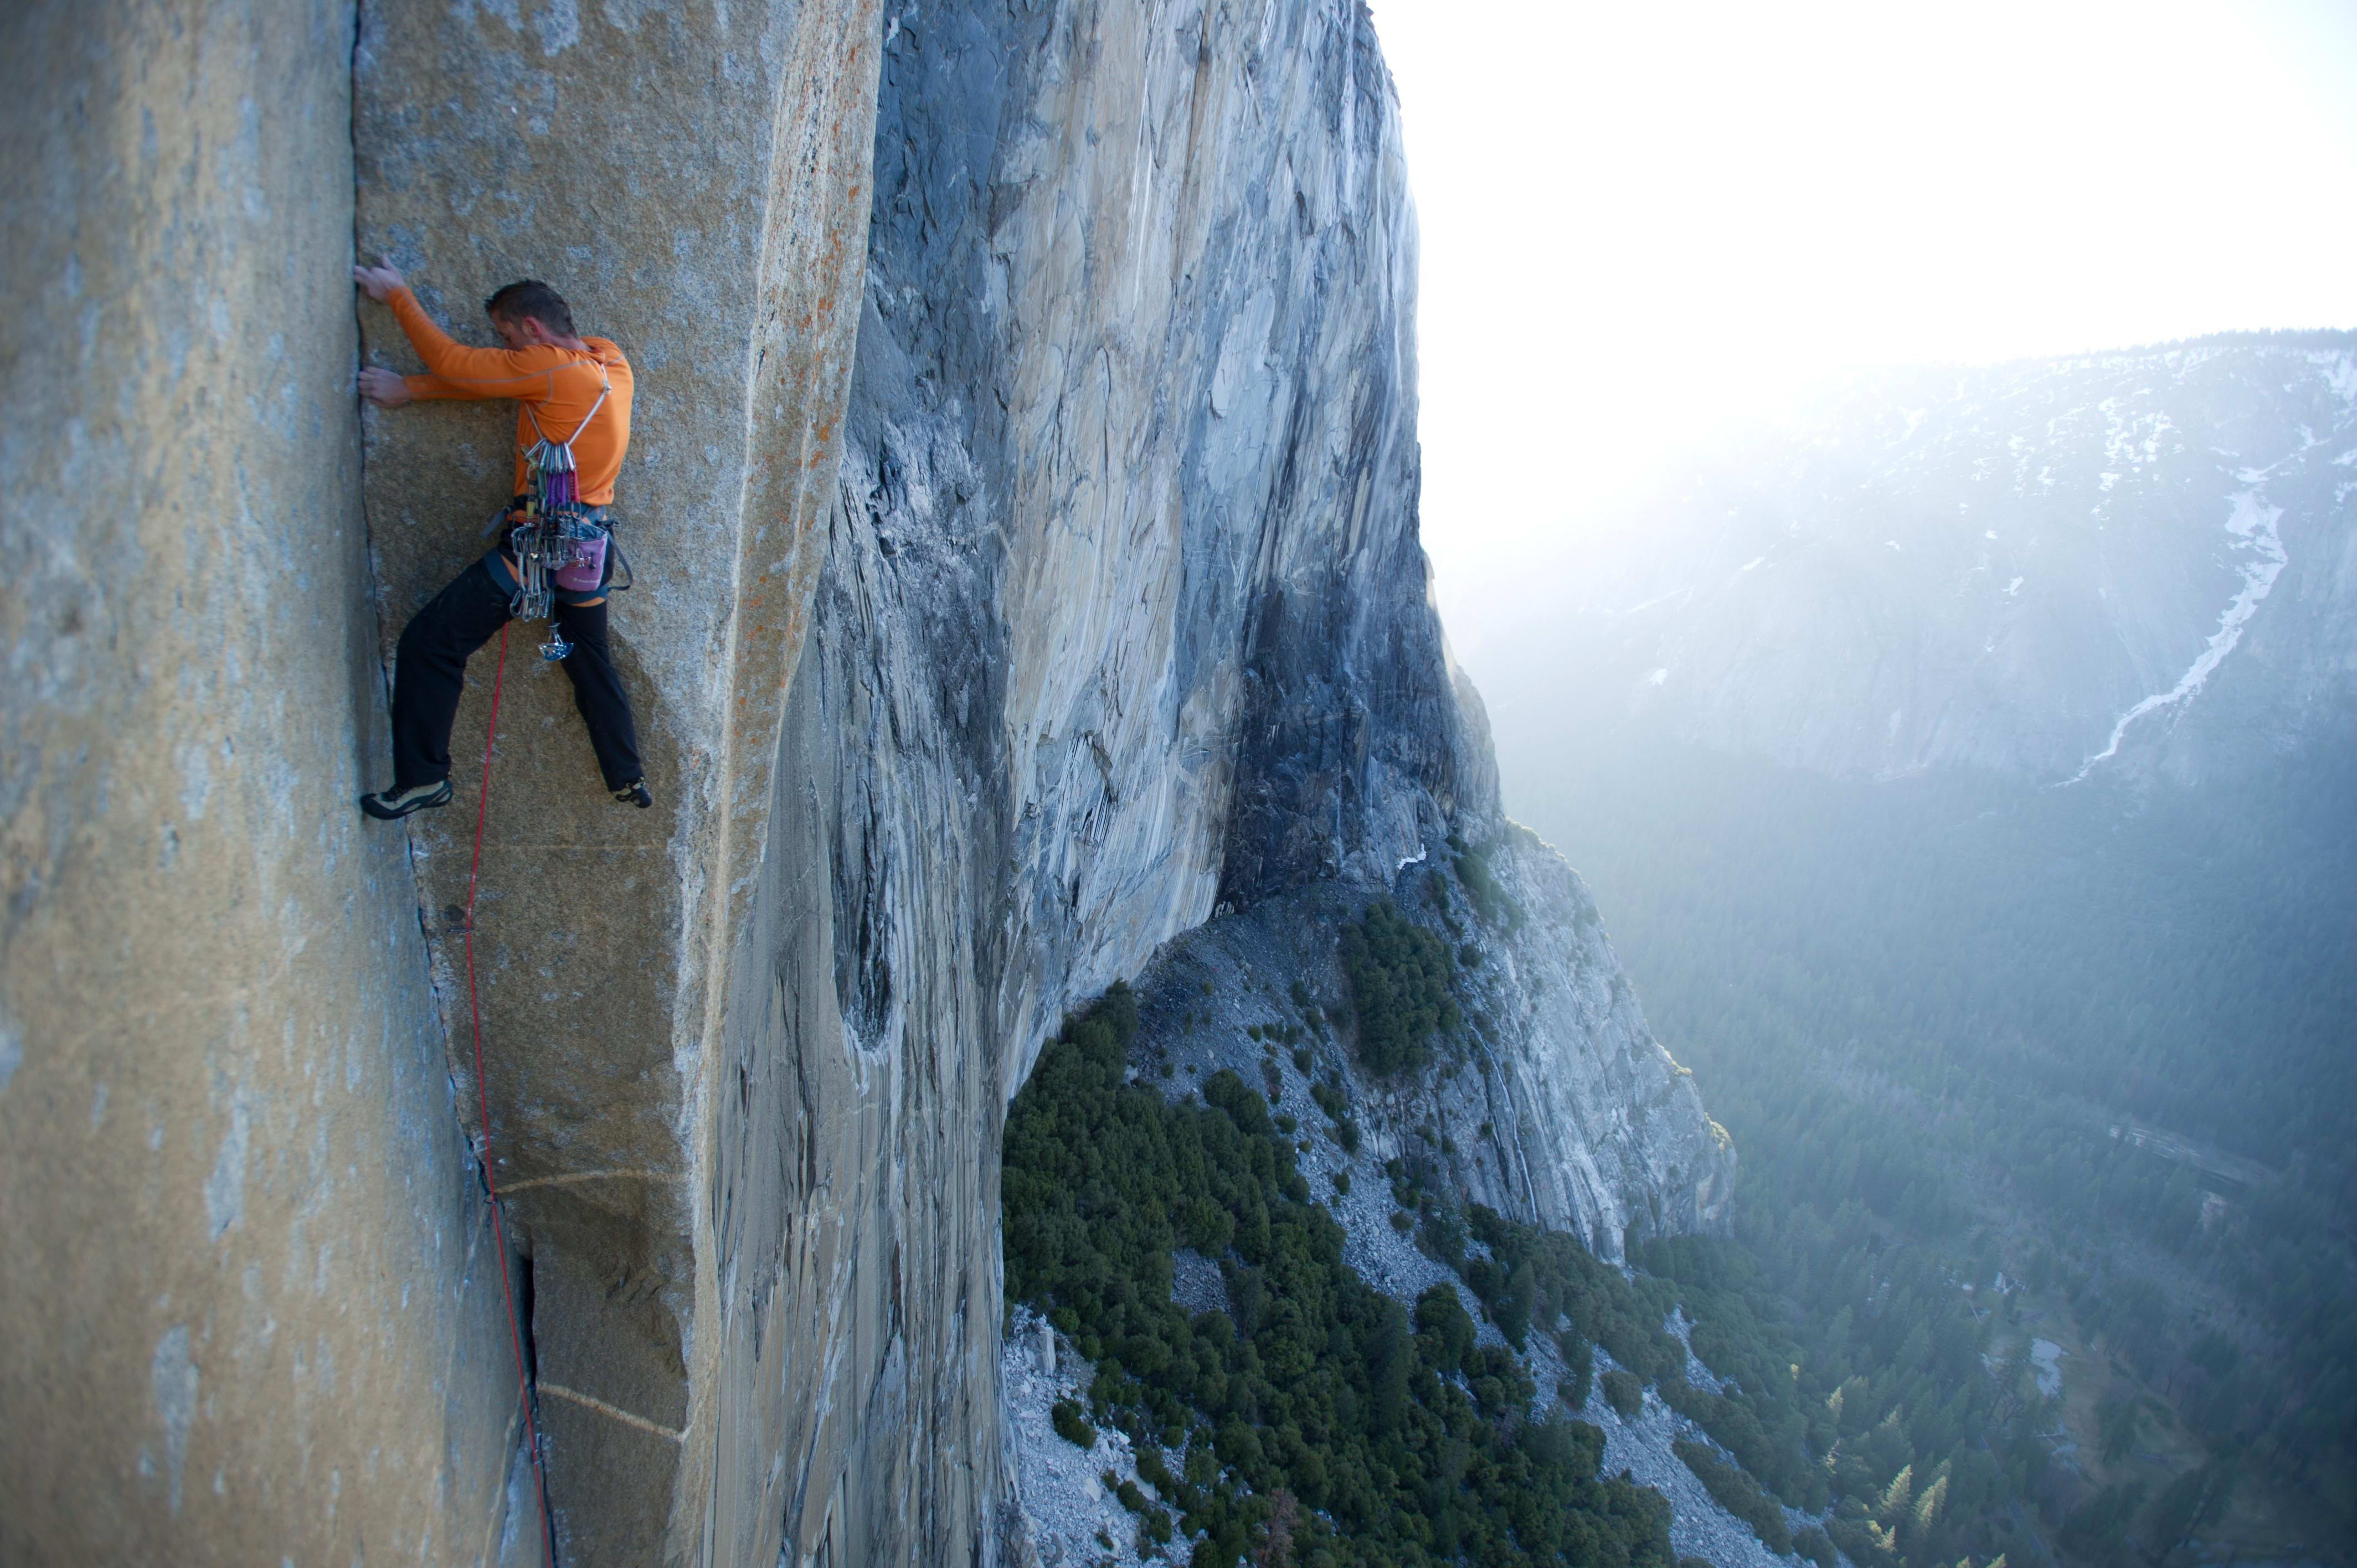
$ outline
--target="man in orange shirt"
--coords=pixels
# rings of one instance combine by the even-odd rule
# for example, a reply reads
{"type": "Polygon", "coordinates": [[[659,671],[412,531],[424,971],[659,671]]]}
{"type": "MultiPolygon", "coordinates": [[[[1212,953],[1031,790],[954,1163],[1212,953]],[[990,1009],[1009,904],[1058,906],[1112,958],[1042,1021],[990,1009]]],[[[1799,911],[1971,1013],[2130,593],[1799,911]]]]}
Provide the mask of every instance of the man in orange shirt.
{"type": "MultiPolygon", "coordinates": [[[[609,339],[577,336],[566,303],[547,285],[529,280],[505,285],[484,306],[503,349],[472,349],[455,342],[427,317],[393,268],[355,266],[355,282],[374,300],[389,304],[427,371],[409,377],[371,366],[359,371],[360,392],[382,408],[422,398],[512,399],[518,402],[517,506],[526,487],[525,452],[543,439],[572,449],[585,521],[604,528],[629,438],[633,376],[625,357],[609,339]]],[[[507,539],[465,571],[409,621],[400,639],[393,703],[393,786],[361,798],[364,811],[387,821],[450,800],[448,742],[468,657],[516,614],[524,578],[507,539]]],[[[611,577],[611,542],[608,540],[595,587],[555,586],[553,618],[559,649],[607,788],[618,803],[651,807],[628,700],[609,654],[606,587],[611,577]]]]}

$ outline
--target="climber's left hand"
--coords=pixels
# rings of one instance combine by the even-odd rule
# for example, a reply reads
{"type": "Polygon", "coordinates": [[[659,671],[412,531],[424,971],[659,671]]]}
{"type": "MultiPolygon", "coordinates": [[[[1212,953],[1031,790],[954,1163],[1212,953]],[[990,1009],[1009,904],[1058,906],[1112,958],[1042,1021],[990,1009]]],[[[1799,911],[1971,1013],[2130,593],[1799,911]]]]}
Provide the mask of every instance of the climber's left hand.
{"type": "Polygon", "coordinates": [[[367,266],[356,264],[353,269],[354,282],[373,300],[383,304],[394,290],[405,287],[405,282],[401,273],[390,265],[367,266]]]}

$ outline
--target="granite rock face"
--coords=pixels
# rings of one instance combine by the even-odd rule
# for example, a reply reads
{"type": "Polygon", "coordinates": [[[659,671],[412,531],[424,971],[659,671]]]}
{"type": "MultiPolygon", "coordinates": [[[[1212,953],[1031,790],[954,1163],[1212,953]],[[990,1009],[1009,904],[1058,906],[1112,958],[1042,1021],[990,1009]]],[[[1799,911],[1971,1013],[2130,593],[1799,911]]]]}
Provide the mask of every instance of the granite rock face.
{"type": "Polygon", "coordinates": [[[182,4],[10,5],[0,17],[0,1562],[25,1563],[473,1562],[499,1550],[518,1408],[486,1207],[466,1165],[401,841],[362,820],[352,798],[381,782],[386,725],[367,580],[350,265],[351,8],[332,3],[182,4]]]}
{"type": "MultiPolygon", "coordinates": [[[[1627,1237],[1724,1230],[1731,1216],[1733,1158],[1728,1134],[1706,1114],[1693,1079],[1654,1039],[1587,886],[1558,854],[1525,828],[1511,824],[1483,856],[1505,917],[1488,920],[1459,888],[1448,897],[1467,906],[1459,924],[1480,951],[1480,962],[1464,982],[1481,1048],[1481,1071],[1436,1093],[1435,1123],[1488,1122],[1500,1131],[1490,1152],[1469,1148],[1448,1164],[1458,1187],[1509,1216],[1579,1235],[1598,1255],[1620,1262],[1627,1237]]],[[[1437,892],[1402,885],[1402,902],[1437,892]]]]}
{"type": "Polygon", "coordinates": [[[782,936],[777,1017],[745,1057],[771,1064],[750,1124],[783,1114],[810,1155],[786,1170],[807,1262],[791,1260],[786,1377],[804,1392],[789,1460],[813,1477],[787,1517],[791,1546],[859,1561],[951,1561],[1018,1551],[997,1425],[997,1134],[1003,1109],[1063,1009],[1141,965],[1157,944],[1232,902],[1345,862],[1394,865],[1465,784],[1437,626],[1422,601],[1407,341],[1414,249],[1390,91],[1364,21],[1351,7],[1282,6],[1246,27],[1203,9],[981,5],[900,13],[886,41],[868,283],[838,509],[791,704],[768,865],[782,936]],[[1370,700],[1430,714],[1430,729],[1383,728],[1370,700]]]}
{"type": "MultiPolygon", "coordinates": [[[[785,1444],[795,1560],[948,1561],[1025,1552],[1016,1520],[987,1535],[1006,1480],[997,1412],[999,1117],[1059,1015],[1217,913],[1279,914],[1308,888],[1379,890],[1454,831],[1483,842],[1500,832],[1494,771],[1477,700],[1458,685],[1431,607],[1418,530],[1413,333],[1415,239],[1392,90],[1367,16],[1357,5],[1302,3],[1241,18],[1214,7],[965,5],[901,9],[887,23],[867,290],[836,507],[776,778],[757,951],[738,965],[733,1021],[751,1026],[758,983],[773,1012],[728,1043],[745,1092],[722,1133],[791,1222],[748,1233],[744,1267],[780,1279],[781,1376],[803,1399],[785,1444]],[[791,1156],[762,1164],[761,1128],[782,1122],[791,1156]]],[[[1623,1224],[1715,1222],[1728,1165],[1691,1088],[1644,1030],[1603,958],[1515,1027],[1534,1140],[1548,1144],[1508,1208],[1577,1225],[1616,1254],[1623,1224]]],[[[1569,971],[1592,957],[1560,922],[1584,896],[1559,860],[1515,850],[1534,889],[1533,958],[1569,971]]]]}
{"type": "MultiPolygon", "coordinates": [[[[859,0],[708,6],[447,7],[369,0],[354,57],[361,251],[400,265],[454,336],[490,342],[477,301],[518,276],[555,284],[585,331],[614,338],[634,364],[633,442],[615,500],[636,586],[613,599],[615,653],[635,708],[656,811],[618,809],[602,789],[564,675],[534,656],[538,625],[514,627],[507,651],[475,929],[495,1171],[531,1270],[532,1332],[558,1541],[568,1564],[770,1561],[777,1549],[776,1445],[734,1404],[758,1379],[773,1283],[737,1270],[716,1239],[747,1223],[715,1120],[742,1090],[717,1047],[730,1031],[727,958],[750,924],[783,697],[824,540],[865,255],[878,19],[859,0]]],[[[366,491],[387,654],[408,616],[487,547],[482,524],[511,487],[513,409],[503,403],[426,403],[369,415],[366,491]]],[[[495,652],[478,654],[452,749],[463,806],[409,822],[454,1077],[471,1103],[475,1075],[462,925],[495,652]]],[[[362,313],[369,357],[406,371],[415,364],[388,311],[362,313]]]]}
{"type": "Polygon", "coordinates": [[[1413,227],[1392,87],[1355,0],[1286,0],[1250,16],[1194,5],[822,4],[132,5],[9,13],[6,467],[5,926],[0,928],[0,1208],[21,1260],[0,1290],[7,1401],[0,1556],[313,1562],[392,1550],[434,1561],[532,1560],[537,1531],[495,1269],[511,1266],[534,1366],[558,1540],[566,1563],[1019,1561],[999,1422],[998,1133],[1006,1105],[1061,1014],[1205,923],[1222,938],[1389,889],[1453,834],[1486,845],[1530,918],[1498,951],[1497,1051],[1524,1136],[1491,1197],[1616,1249],[1623,1227],[1713,1224],[1727,1164],[1695,1095],[1643,1028],[1574,877],[1503,825],[1481,709],[1450,664],[1417,541],[1413,227]],[[518,275],[552,281],[637,370],[636,438],[617,501],[637,582],[614,618],[659,809],[612,806],[535,627],[478,656],[453,743],[460,804],[393,830],[361,822],[350,797],[385,779],[382,678],[405,618],[475,554],[509,477],[509,410],[448,403],[354,415],[351,360],[411,365],[388,315],[350,302],[353,234],[460,337],[488,341],[474,301],[518,275]],[[486,1071],[476,1083],[466,898],[492,691],[500,703],[472,932],[486,1071]],[[515,1259],[490,1247],[473,1108],[480,1087],[515,1259]]]}

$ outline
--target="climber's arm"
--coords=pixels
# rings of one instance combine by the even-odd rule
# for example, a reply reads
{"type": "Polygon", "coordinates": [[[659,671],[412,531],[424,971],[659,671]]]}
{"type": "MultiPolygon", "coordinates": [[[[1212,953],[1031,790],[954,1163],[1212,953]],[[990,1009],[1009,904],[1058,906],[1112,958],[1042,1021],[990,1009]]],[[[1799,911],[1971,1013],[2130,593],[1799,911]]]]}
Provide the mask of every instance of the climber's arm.
{"type": "Polygon", "coordinates": [[[384,407],[419,398],[515,399],[533,401],[547,392],[550,371],[563,357],[544,349],[474,349],[457,343],[427,317],[394,268],[355,266],[355,282],[372,297],[389,306],[427,369],[425,374],[403,377],[373,368],[361,371],[361,391],[384,407]]]}

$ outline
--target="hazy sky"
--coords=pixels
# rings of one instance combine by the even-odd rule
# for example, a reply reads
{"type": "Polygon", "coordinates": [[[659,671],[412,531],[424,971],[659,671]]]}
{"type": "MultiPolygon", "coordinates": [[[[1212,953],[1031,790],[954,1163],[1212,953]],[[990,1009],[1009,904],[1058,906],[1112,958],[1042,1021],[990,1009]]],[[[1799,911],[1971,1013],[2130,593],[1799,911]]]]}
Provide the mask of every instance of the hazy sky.
{"type": "Polygon", "coordinates": [[[1932,360],[1985,361],[2258,327],[2357,326],[2357,0],[2336,4],[1686,5],[1370,0],[1399,91],[1422,241],[1420,338],[1426,537],[1450,633],[1479,675],[1482,632],[1506,599],[1544,589],[1528,567],[1577,540],[1599,487],[1843,367],[1932,360]]]}

